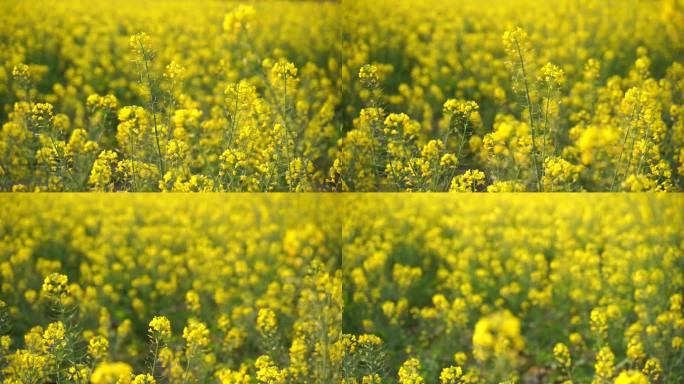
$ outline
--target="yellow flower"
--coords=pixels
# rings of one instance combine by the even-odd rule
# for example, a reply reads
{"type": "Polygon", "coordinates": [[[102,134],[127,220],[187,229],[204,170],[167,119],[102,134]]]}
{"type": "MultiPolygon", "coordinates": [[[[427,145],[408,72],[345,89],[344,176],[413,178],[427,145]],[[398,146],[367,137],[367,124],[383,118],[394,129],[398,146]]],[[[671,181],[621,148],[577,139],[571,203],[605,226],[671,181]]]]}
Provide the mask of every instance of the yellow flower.
{"type": "Polygon", "coordinates": [[[570,367],[572,363],[569,350],[565,344],[561,343],[557,343],[553,348],[553,352],[555,360],[562,366],[566,368],[570,367]]]}
{"type": "Polygon", "coordinates": [[[558,191],[571,189],[571,185],[577,181],[581,167],[572,165],[572,164],[564,159],[557,157],[549,157],[544,160],[544,173],[542,181],[544,190],[549,191],[558,191]]]}
{"type": "Polygon", "coordinates": [[[459,383],[460,379],[462,378],[463,374],[461,367],[457,366],[451,366],[446,368],[442,369],[440,376],[440,384],[455,384],[459,383]]]}
{"type": "Polygon", "coordinates": [[[642,372],[648,377],[651,382],[658,382],[662,374],[662,366],[660,362],[657,358],[649,358],[644,365],[642,372]]]}
{"type": "Polygon", "coordinates": [[[182,81],[185,77],[186,71],[185,67],[179,64],[175,61],[171,61],[166,67],[164,74],[164,77],[174,80],[182,81]]]}
{"type": "Polygon", "coordinates": [[[284,80],[296,78],[297,74],[297,69],[293,63],[284,60],[280,60],[274,64],[271,70],[271,74],[273,78],[282,79],[284,80]]]}
{"type": "MultiPolygon", "coordinates": [[[[18,349],[14,354],[6,356],[9,364],[9,368],[4,368],[3,373],[6,373],[10,376],[4,376],[10,379],[14,376],[18,379],[22,377],[21,374],[30,374],[29,377],[37,382],[41,382],[46,379],[46,376],[49,371],[48,358],[42,354],[22,349],[18,349]]],[[[23,383],[23,380],[17,380],[16,383],[23,383]]]]}
{"type": "Polygon", "coordinates": [[[378,70],[376,66],[368,64],[361,66],[359,71],[358,76],[361,81],[364,85],[371,86],[376,86],[379,80],[378,74],[378,70]]]}
{"type": "Polygon", "coordinates": [[[133,371],[130,365],[122,362],[104,362],[97,365],[94,369],[90,378],[91,384],[126,384],[130,383],[133,371]]]}
{"type": "Polygon", "coordinates": [[[66,326],[60,321],[49,324],[47,328],[43,334],[43,348],[45,352],[50,352],[61,349],[65,347],[67,343],[66,336],[66,326]]]}
{"type": "Polygon", "coordinates": [[[222,369],[216,372],[216,376],[221,384],[251,384],[251,378],[249,374],[247,374],[247,367],[245,366],[238,370],[234,370],[227,368],[222,369]]]}
{"type": "Polygon", "coordinates": [[[578,332],[574,332],[570,334],[569,339],[570,343],[575,346],[578,346],[582,344],[583,343],[583,339],[581,335],[582,334],[576,333],[578,332]]]}
{"type": "Polygon", "coordinates": [[[629,340],[627,348],[627,356],[635,363],[639,364],[646,358],[646,354],[643,348],[643,344],[638,336],[634,336],[629,340]]]}
{"type": "Polygon", "coordinates": [[[188,310],[194,313],[198,313],[200,309],[200,300],[199,296],[196,291],[191,290],[186,293],[185,299],[188,310]]]}
{"type": "Polygon", "coordinates": [[[14,66],[12,70],[12,75],[14,79],[20,82],[26,82],[30,81],[31,77],[29,66],[25,64],[20,64],[15,66],[14,66]]]}
{"type": "Polygon", "coordinates": [[[361,384],[381,384],[382,382],[380,375],[376,374],[371,374],[367,375],[364,375],[361,380],[361,384]]]}
{"type": "Polygon", "coordinates": [[[474,101],[463,101],[452,99],[448,99],[443,106],[443,113],[448,116],[454,115],[454,116],[467,119],[472,113],[477,111],[479,108],[478,104],[474,101]]]}
{"type": "Polygon", "coordinates": [[[156,338],[163,340],[168,339],[171,335],[171,328],[170,321],[164,316],[155,316],[149,323],[148,333],[149,333],[151,337],[156,338]]]}
{"type": "Polygon", "coordinates": [[[645,375],[638,371],[632,370],[628,370],[626,371],[622,371],[615,379],[613,383],[616,384],[647,384],[649,383],[648,379],[645,375]]]}
{"type": "Polygon", "coordinates": [[[370,334],[362,334],[358,336],[358,344],[363,345],[367,344],[368,345],[381,345],[382,341],[378,336],[370,334]]]}
{"type": "Polygon", "coordinates": [[[140,32],[130,36],[129,41],[129,46],[138,59],[147,60],[151,58],[153,54],[151,40],[149,36],[144,32],[140,32]]]}
{"type": "Polygon", "coordinates": [[[103,96],[96,94],[92,94],[88,96],[86,102],[86,106],[92,110],[97,109],[101,109],[109,111],[113,111],[117,109],[118,105],[118,101],[116,96],[110,94],[103,96]]]}
{"type": "Polygon", "coordinates": [[[241,4],[232,11],[224,16],[223,27],[224,31],[231,33],[237,33],[242,31],[251,29],[253,20],[256,14],[255,8],[249,5],[245,5],[241,4]]]}
{"type": "Polygon", "coordinates": [[[256,375],[256,379],[260,382],[266,384],[281,384],[285,382],[287,375],[287,371],[279,369],[268,355],[263,355],[258,357],[255,363],[255,367],[257,368],[256,375]]]}
{"type": "Polygon", "coordinates": [[[257,317],[257,330],[263,335],[269,335],[273,333],[277,330],[277,319],[276,315],[274,311],[268,308],[264,308],[259,310],[257,317]]]}
{"type": "Polygon", "coordinates": [[[590,318],[590,327],[592,331],[602,340],[607,337],[608,324],[607,326],[607,317],[605,311],[601,308],[596,308],[591,311],[590,318]]]}
{"type": "Polygon", "coordinates": [[[594,384],[599,384],[607,382],[613,376],[614,366],[614,355],[609,347],[602,347],[596,356],[596,361],[594,366],[595,372],[595,376],[592,382],[594,384]]]}
{"type": "Polygon", "coordinates": [[[183,330],[182,336],[186,343],[187,350],[194,351],[200,348],[207,346],[209,342],[209,331],[204,323],[193,319],[190,319],[188,324],[183,330]]]}
{"type": "Polygon", "coordinates": [[[513,54],[517,54],[519,50],[524,50],[528,42],[528,36],[526,32],[522,29],[520,27],[516,27],[513,31],[505,31],[502,37],[503,44],[506,51],[512,52],[513,54]]]}
{"type": "Polygon", "coordinates": [[[420,384],[424,383],[424,379],[422,377],[419,372],[422,368],[419,360],[415,358],[410,358],[403,363],[399,369],[398,374],[398,380],[399,384],[420,384]]]}
{"type": "Polygon", "coordinates": [[[562,86],[565,82],[565,75],[562,69],[555,65],[551,63],[546,63],[542,68],[539,75],[539,80],[543,82],[549,86],[562,86]]]}
{"type": "Polygon", "coordinates": [[[385,118],[384,124],[385,128],[385,133],[392,135],[397,135],[403,127],[409,125],[410,119],[407,114],[401,113],[398,114],[392,113],[385,118]]]}
{"type": "Polygon", "coordinates": [[[464,352],[458,352],[454,354],[454,361],[460,366],[461,366],[465,365],[468,360],[468,357],[466,353],[464,352]]]}
{"type": "Polygon", "coordinates": [[[513,315],[510,311],[506,310],[483,317],[476,323],[472,338],[474,356],[479,360],[483,361],[488,359],[493,356],[500,356],[515,360],[523,349],[525,344],[521,332],[521,327],[520,320],[513,315]]]}
{"type": "Polygon", "coordinates": [[[454,177],[451,182],[450,191],[453,192],[473,192],[477,191],[480,187],[484,185],[485,181],[485,173],[479,170],[475,170],[467,169],[464,174],[454,177]]]}
{"type": "Polygon", "coordinates": [[[148,374],[139,374],[141,375],[136,375],[131,382],[131,384],[154,384],[157,382],[156,381],[152,375],[148,374]]]}
{"type": "Polygon", "coordinates": [[[114,187],[114,167],[117,162],[118,156],[115,151],[103,150],[98,156],[92,165],[91,172],[88,179],[88,183],[95,191],[111,191],[114,187]]]}
{"type": "Polygon", "coordinates": [[[52,122],[54,117],[53,106],[49,103],[36,103],[32,109],[32,120],[40,124],[46,124],[52,122]]]}
{"type": "Polygon", "coordinates": [[[109,342],[105,337],[98,335],[89,340],[88,347],[88,354],[95,360],[101,360],[105,358],[107,354],[109,347],[109,342]]]}
{"type": "Polygon", "coordinates": [[[73,366],[69,367],[66,371],[66,376],[70,382],[79,384],[83,384],[87,383],[90,375],[89,368],[86,366],[80,365],[82,366],[73,366]]]}

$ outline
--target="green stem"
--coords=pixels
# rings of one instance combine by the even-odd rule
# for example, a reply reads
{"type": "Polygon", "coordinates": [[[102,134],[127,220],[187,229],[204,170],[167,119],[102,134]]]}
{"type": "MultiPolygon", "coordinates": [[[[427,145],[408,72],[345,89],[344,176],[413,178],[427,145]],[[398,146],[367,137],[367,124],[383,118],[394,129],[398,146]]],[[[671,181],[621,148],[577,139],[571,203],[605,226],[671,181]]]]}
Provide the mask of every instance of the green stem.
{"type": "Polygon", "coordinates": [[[541,162],[545,161],[546,154],[547,138],[547,129],[549,112],[549,108],[551,93],[551,86],[548,87],[548,88],[546,104],[543,129],[542,156],[541,162]]]}
{"type": "Polygon", "coordinates": [[[619,172],[622,162],[622,158],[623,158],[627,140],[629,136],[631,131],[633,118],[637,108],[636,104],[630,117],[629,123],[626,131],[624,136],[621,150],[616,166],[612,182],[611,181],[610,192],[613,192],[614,186],[617,180],[619,172]]]}
{"type": "Polygon", "coordinates": [[[516,39],[516,46],[519,59],[524,82],[526,99],[528,111],[528,115],[531,133],[532,143],[532,157],[537,183],[537,190],[540,191],[541,189],[541,181],[539,168],[537,158],[536,140],[534,127],[533,120],[533,107],[531,101],[528,83],[524,61],[519,43],[516,39]]]}
{"type": "Polygon", "coordinates": [[[165,173],[164,166],[159,138],[156,116],[156,96],[154,95],[153,84],[150,76],[150,72],[146,53],[142,41],[139,41],[139,45],[140,45],[148,88],[150,92],[150,107],[153,117],[153,126],[155,137],[156,144],[158,155],[158,161],[160,173],[160,176],[163,177],[165,173]]]}
{"type": "Polygon", "coordinates": [[[467,129],[469,124],[469,119],[466,119],[463,129],[461,137],[457,154],[457,158],[460,159],[462,149],[465,142],[465,138],[467,133],[467,129]]]}

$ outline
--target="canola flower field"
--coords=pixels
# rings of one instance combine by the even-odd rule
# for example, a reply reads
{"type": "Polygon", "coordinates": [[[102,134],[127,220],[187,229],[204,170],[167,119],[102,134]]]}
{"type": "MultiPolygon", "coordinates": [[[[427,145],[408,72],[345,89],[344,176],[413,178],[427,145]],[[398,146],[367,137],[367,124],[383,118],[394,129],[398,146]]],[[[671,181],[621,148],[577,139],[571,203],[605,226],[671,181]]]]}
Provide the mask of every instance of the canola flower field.
{"type": "Polygon", "coordinates": [[[533,200],[524,195],[290,195],[87,195],[71,194],[38,196],[0,195],[0,378],[6,384],[71,383],[214,383],[247,384],[509,383],[676,384],[684,375],[684,315],[682,296],[684,281],[684,201],[680,195],[541,195],[533,200]]]}
{"type": "Polygon", "coordinates": [[[323,197],[246,196],[160,197],[137,195],[104,196],[67,194],[58,196],[0,195],[0,381],[6,384],[71,383],[115,384],[190,383],[339,383],[341,351],[337,346],[341,331],[342,303],[338,222],[326,218],[336,208],[331,200],[323,197]]]}
{"type": "Polygon", "coordinates": [[[338,2],[264,1],[245,3],[210,1],[76,1],[0,1],[0,191],[680,191],[684,190],[684,5],[681,0],[626,1],[558,0],[342,1],[338,2]]]}
{"type": "Polygon", "coordinates": [[[344,224],[343,279],[344,304],[343,339],[352,357],[343,365],[344,379],[360,383],[567,383],[618,384],[681,383],[684,373],[684,230],[684,200],[681,195],[654,196],[594,195],[542,195],[532,200],[527,195],[461,196],[431,194],[404,196],[367,195],[352,201],[344,224]]]}
{"type": "Polygon", "coordinates": [[[0,383],[9,384],[684,384],[684,107],[684,0],[114,0],[0,0],[0,383]],[[509,192],[486,194],[403,193],[399,192],[509,192]]]}

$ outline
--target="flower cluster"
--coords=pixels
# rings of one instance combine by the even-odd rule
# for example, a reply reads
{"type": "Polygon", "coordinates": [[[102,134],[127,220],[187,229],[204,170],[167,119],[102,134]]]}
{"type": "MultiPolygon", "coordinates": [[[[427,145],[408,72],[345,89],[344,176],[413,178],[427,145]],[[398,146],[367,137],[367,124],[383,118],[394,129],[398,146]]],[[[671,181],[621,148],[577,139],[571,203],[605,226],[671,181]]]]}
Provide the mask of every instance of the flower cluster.
{"type": "Polygon", "coordinates": [[[35,197],[7,194],[0,199],[1,232],[0,273],[0,382],[37,384],[63,382],[82,384],[219,382],[226,383],[340,383],[343,355],[340,340],[342,316],[342,282],[338,252],[340,225],[319,213],[319,207],[339,218],[340,206],[331,195],[303,196],[297,201],[282,198],[206,196],[196,200],[181,196],[123,195],[43,195],[35,197]]]}
{"type": "Polygon", "coordinates": [[[624,4],[527,1],[493,1],[484,6],[478,3],[454,4],[436,1],[381,1],[370,4],[356,0],[343,5],[341,77],[345,132],[335,151],[331,176],[335,190],[422,190],[396,176],[396,169],[412,168],[398,163],[393,173],[384,164],[392,162],[377,123],[360,124],[367,108],[382,108],[382,116],[405,114],[420,127],[414,138],[418,146],[431,140],[441,140],[445,152],[455,154],[459,165],[456,170],[432,170],[449,180],[443,183],[428,183],[425,190],[449,191],[452,179],[467,170],[480,170],[488,176],[479,191],[659,191],[682,190],[681,150],[684,140],[680,114],[683,68],[676,56],[684,50],[681,28],[673,28],[667,18],[682,20],[682,10],[668,0],[649,5],[634,3],[624,4]],[[558,6],[564,7],[563,17],[558,12],[558,6]],[[635,41],[634,36],[649,36],[635,41]],[[350,165],[349,158],[358,159],[350,165]]]}
{"type": "Polygon", "coordinates": [[[673,1],[606,3],[489,0],[487,7],[477,3],[458,4],[430,0],[417,3],[405,0],[326,2],[268,2],[263,4],[201,3],[186,1],[158,4],[144,0],[142,7],[130,1],[114,5],[103,0],[88,3],[66,0],[57,6],[45,0],[0,8],[12,27],[0,32],[0,51],[7,53],[0,70],[0,191],[342,191],[684,191],[684,106],[682,95],[684,41],[679,26],[683,11],[673,1]],[[462,176],[470,169],[487,175],[477,187],[464,186],[462,176]]]}
{"type": "Polygon", "coordinates": [[[542,376],[545,382],[611,383],[676,383],[684,373],[676,360],[684,349],[683,285],[681,241],[684,222],[681,196],[673,195],[542,195],[531,200],[528,195],[414,195],[404,196],[363,196],[349,199],[349,213],[343,226],[346,237],[342,264],[345,292],[344,329],[358,333],[346,337],[344,368],[356,382],[378,375],[388,382],[471,383],[532,382],[542,376]]]}
{"type": "Polygon", "coordinates": [[[339,67],[333,59],[338,3],[272,3],[259,6],[216,3],[209,6],[188,1],[154,5],[141,12],[141,5],[132,3],[113,4],[98,0],[90,5],[68,0],[56,6],[48,2],[21,4],[16,8],[2,7],[3,14],[12,14],[11,25],[22,26],[14,32],[0,31],[2,51],[11,52],[0,71],[0,99],[4,108],[0,115],[0,191],[303,191],[327,189],[326,174],[332,163],[329,151],[339,137],[339,67]],[[44,36],[40,39],[13,39],[17,36],[44,36]],[[60,50],[63,41],[73,42],[60,50]],[[222,22],[214,15],[225,15],[222,22]]]}

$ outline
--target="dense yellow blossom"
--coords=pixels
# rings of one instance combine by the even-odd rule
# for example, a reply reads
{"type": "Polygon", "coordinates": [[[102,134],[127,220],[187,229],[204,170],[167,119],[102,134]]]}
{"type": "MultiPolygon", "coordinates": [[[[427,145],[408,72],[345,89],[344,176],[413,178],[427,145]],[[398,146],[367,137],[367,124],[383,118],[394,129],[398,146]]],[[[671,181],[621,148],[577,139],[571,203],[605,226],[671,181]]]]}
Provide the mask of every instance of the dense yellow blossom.
{"type": "Polygon", "coordinates": [[[683,25],[684,13],[680,0],[611,2],[607,1],[541,0],[425,1],[391,0],[216,2],[129,0],[59,1],[3,2],[0,12],[9,16],[0,29],[0,191],[418,191],[680,191],[684,189],[683,25]],[[458,179],[470,169],[487,175],[475,189],[458,179]]]}
{"type": "Polygon", "coordinates": [[[153,337],[158,337],[164,339],[169,338],[171,334],[171,329],[170,322],[167,317],[161,316],[156,316],[149,322],[149,334],[153,337]]]}
{"type": "Polygon", "coordinates": [[[570,353],[568,347],[562,343],[558,343],[554,346],[553,351],[554,357],[558,363],[563,367],[568,368],[570,367],[572,362],[571,360],[570,353]]]}
{"type": "Polygon", "coordinates": [[[440,384],[457,384],[461,378],[463,374],[462,369],[457,366],[452,366],[443,369],[440,374],[439,381],[440,379],[440,384]]]}
{"type": "MultiPolygon", "coordinates": [[[[422,127],[415,138],[419,146],[430,140],[441,140],[445,152],[456,155],[460,169],[434,171],[452,176],[476,168],[488,175],[482,190],[500,191],[502,186],[516,184],[516,190],[539,191],[682,190],[679,158],[684,136],[678,111],[682,101],[682,57],[684,41],[681,37],[684,12],[679,1],[632,2],[516,1],[354,1],[342,2],[342,96],[347,117],[345,135],[336,149],[332,181],[338,190],[416,190],[415,185],[407,184],[382,163],[392,161],[383,150],[387,139],[382,132],[356,123],[365,109],[382,107],[382,116],[403,113],[422,127]],[[359,160],[354,166],[347,164],[350,155],[359,160]],[[466,100],[472,100],[478,108],[467,108],[466,100]],[[358,142],[359,135],[364,135],[364,142],[358,142]]],[[[429,190],[449,190],[450,183],[429,183],[429,190]]]]}
{"type": "Polygon", "coordinates": [[[46,277],[43,282],[42,290],[45,294],[50,296],[61,297],[68,293],[68,276],[55,272],[46,277]]]}
{"type": "Polygon", "coordinates": [[[503,311],[492,314],[482,318],[476,324],[473,333],[472,344],[474,349],[473,354],[477,359],[484,360],[488,359],[493,356],[500,358],[504,358],[509,356],[513,359],[524,347],[524,341],[520,333],[521,329],[520,321],[508,311],[503,311]]]}
{"type": "Polygon", "coordinates": [[[421,365],[419,361],[414,358],[410,358],[399,368],[398,375],[398,384],[424,384],[424,379],[420,376],[421,365]]]}
{"type": "Polygon", "coordinates": [[[109,347],[109,343],[107,339],[100,335],[98,335],[89,340],[88,345],[88,355],[94,360],[101,360],[106,357],[109,347]]]}
{"type": "Polygon", "coordinates": [[[342,233],[347,236],[343,256],[345,300],[344,332],[352,332],[348,346],[349,377],[359,381],[371,373],[384,374],[388,383],[423,380],[427,383],[472,383],[533,382],[541,377],[543,382],[607,383],[646,377],[649,382],[677,383],[684,372],[676,360],[684,348],[683,300],[680,292],[684,285],[682,241],[684,202],[680,195],[534,195],[416,195],[363,195],[351,197],[342,233]]]}
{"type": "Polygon", "coordinates": [[[56,195],[32,197],[8,194],[1,197],[0,212],[7,225],[2,227],[0,349],[4,355],[3,378],[35,383],[54,382],[59,375],[75,382],[168,382],[213,381],[245,383],[419,382],[472,383],[531,380],[541,374],[549,381],[610,383],[629,379],[673,383],[683,374],[675,358],[684,348],[682,249],[682,198],[678,195],[538,195],[534,200],[524,195],[295,195],[244,196],[56,195]]]}
{"type": "Polygon", "coordinates": [[[90,379],[93,384],[101,384],[124,383],[130,383],[132,372],[131,366],[122,362],[104,362],[95,367],[91,376],[90,379]]]}
{"type": "Polygon", "coordinates": [[[86,3],[76,0],[54,3],[44,1],[1,5],[0,13],[11,15],[0,31],[3,63],[0,67],[0,190],[11,191],[221,191],[324,190],[327,170],[332,164],[328,151],[339,137],[339,62],[335,57],[339,3],[273,2],[257,4],[176,2],[126,1],[115,4],[102,0],[86,3]],[[237,92],[237,97],[224,99],[223,91],[235,84],[250,92],[237,92]],[[302,164],[294,176],[289,167],[295,158],[302,164]],[[73,145],[74,132],[83,145],[73,145]]]}
{"type": "Polygon", "coordinates": [[[275,314],[272,310],[268,309],[260,309],[257,315],[257,330],[263,334],[269,334],[275,331],[277,327],[277,319],[275,314]]]}
{"type": "Polygon", "coordinates": [[[645,375],[638,371],[623,371],[614,379],[614,384],[649,384],[648,378],[645,375]]]}
{"type": "Polygon", "coordinates": [[[287,196],[200,196],[199,200],[187,195],[83,195],[71,194],[30,196],[9,194],[0,197],[0,215],[3,219],[0,247],[0,381],[37,384],[59,382],[107,384],[208,382],[241,383],[339,383],[343,351],[335,347],[341,334],[342,312],[342,286],[339,253],[341,222],[332,219],[342,212],[333,195],[287,196]]]}

